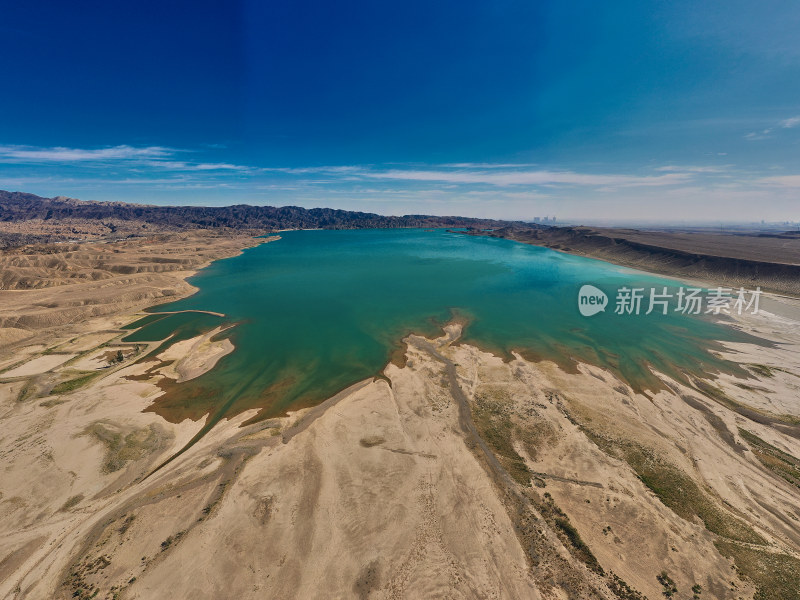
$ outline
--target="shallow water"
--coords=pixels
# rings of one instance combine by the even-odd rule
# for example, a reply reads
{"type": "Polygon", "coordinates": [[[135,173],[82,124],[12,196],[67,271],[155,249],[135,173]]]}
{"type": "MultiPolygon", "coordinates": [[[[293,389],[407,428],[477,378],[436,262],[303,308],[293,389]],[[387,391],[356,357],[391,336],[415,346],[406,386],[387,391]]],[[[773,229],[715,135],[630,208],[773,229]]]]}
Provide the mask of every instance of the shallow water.
{"type": "Polygon", "coordinates": [[[192,381],[171,386],[151,409],[173,422],[210,415],[212,422],[257,406],[263,418],[323,400],[356,381],[379,373],[402,338],[411,331],[431,336],[455,314],[468,318],[464,340],[504,355],[516,349],[531,357],[552,359],[567,368],[577,360],[608,367],[639,390],[658,385],[648,367],[675,376],[735,369],[709,352],[717,340],[745,339],[744,335],[706,319],[679,314],[615,315],[612,307],[617,289],[623,285],[645,287],[677,286],[675,282],[601,262],[501,239],[471,236],[439,230],[362,230],[354,231],[297,231],[281,233],[283,239],[249,249],[239,256],[215,262],[189,281],[201,290],[193,296],[153,310],[208,310],[226,314],[225,319],[206,314],[181,313],[154,320],[148,316],[128,340],[185,339],[223,323],[234,322],[238,325],[221,335],[230,335],[237,349],[222,359],[212,371],[192,381]],[[581,316],[577,303],[578,289],[586,282],[606,291],[612,304],[609,310],[591,317],[581,316]]]}

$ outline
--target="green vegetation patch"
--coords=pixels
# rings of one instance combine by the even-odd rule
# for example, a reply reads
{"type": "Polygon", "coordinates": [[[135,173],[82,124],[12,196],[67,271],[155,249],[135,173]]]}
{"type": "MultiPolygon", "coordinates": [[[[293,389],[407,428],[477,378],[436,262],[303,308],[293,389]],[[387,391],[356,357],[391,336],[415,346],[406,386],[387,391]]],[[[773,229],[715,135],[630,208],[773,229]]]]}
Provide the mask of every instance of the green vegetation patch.
{"type": "Polygon", "coordinates": [[[36,385],[30,380],[28,380],[20,391],[17,397],[17,402],[23,402],[28,399],[32,397],[36,394],[36,385]]]}
{"type": "Polygon", "coordinates": [[[697,388],[708,397],[716,401],[737,413],[747,417],[747,412],[758,413],[756,410],[731,398],[722,390],[716,386],[706,381],[697,378],[694,382],[697,388]]]}
{"type": "Polygon", "coordinates": [[[93,579],[111,564],[111,556],[101,555],[94,558],[86,557],[72,567],[62,584],[71,593],[71,597],[80,600],[89,600],[97,597],[100,591],[100,587],[96,584],[90,582],[89,580],[93,579]]]}
{"type": "Polygon", "coordinates": [[[642,593],[631,587],[615,573],[611,572],[606,580],[609,588],[618,600],[648,600],[642,593]]]}
{"type": "Polygon", "coordinates": [[[102,470],[107,473],[112,473],[124,467],[126,463],[140,459],[163,447],[167,439],[168,435],[159,425],[153,424],[143,428],[126,431],[112,424],[103,422],[95,422],[86,429],[85,433],[93,436],[106,446],[106,454],[102,470]]]}
{"type": "Polygon", "coordinates": [[[549,523],[554,526],[562,541],[566,542],[567,547],[574,556],[583,562],[593,571],[601,575],[605,574],[602,567],[570,521],[568,516],[556,505],[551,495],[546,492],[543,501],[538,504],[538,508],[544,519],[549,523]]]}
{"type": "Polygon", "coordinates": [[[506,405],[483,394],[476,394],[472,417],[479,434],[492,449],[507,472],[518,483],[525,486],[530,486],[533,475],[524,460],[515,450],[513,444],[514,434],[519,428],[514,425],[506,405]]]}
{"type": "Polygon", "coordinates": [[[186,529],[173,535],[168,536],[165,540],[161,542],[160,547],[161,553],[167,550],[173,545],[180,541],[186,533],[186,529]]]}
{"type": "Polygon", "coordinates": [[[582,427],[587,436],[606,453],[628,463],[640,479],[659,499],[665,505],[682,518],[691,521],[697,516],[709,531],[726,538],[754,544],[766,544],[765,540],[742,521],[721,509],[700,487],[693,479],[676,466],[667,462],[650,449],[631,441],[616,439],[596,433],[582,427]]]}
{"type": "Polygon", "coordinates": [[[663,588],[662,593],[665,597],[670,598],[677,594],[678,590],[673,579],[670,577],[666,571],[662,571],[656,578],[663,588]]]}
{"type": "Polygon", "coordinates": [[[772,368],[766,365],[760,364],[750,364],[746,366],[750,369],[750,370],[759,375],[766,377],[774,377],[774,373],[772,368]]]}
{"type": "Polygon", "coordinates": [[[516,436],[531,459],[535,461],[538,457],[539,450],[545,446],[554,444],[557,439],[557,434],[555,428],[549,423],[545,421],[536,421],[516,428],[515,432],[516,436]]]}
{"type": "Polygon", "coordinates": [[[800,460],[792,455],[786,453],[746,430],[739,428],[739,432],[741,436],[750,446],[754,454],[764,466],[793,485],[800,488],[800,460]]]}
{"type": "Polygon", "coordinates": [[[60,509],[60,511],[67,511],[79,504],[84,498],[83,494],[79,494],[69,498],[60,509]]]}
{"type": "Polygon", "coordinates": [[[92,372],[60,383],[54,386],[51,391],[52,394],[63,394],[71,392],[87,384],[100,375],[100,372],[92,372]]]}
{"type": "Polygon", "coordinates": [[[752,581],[756,587],[755,600],[800,600],[800,559],[784,554],[771,552],[742,546],[733,542],[725,541],[714,542],[721,554],[734,560],[738,574],[752,581]]]}

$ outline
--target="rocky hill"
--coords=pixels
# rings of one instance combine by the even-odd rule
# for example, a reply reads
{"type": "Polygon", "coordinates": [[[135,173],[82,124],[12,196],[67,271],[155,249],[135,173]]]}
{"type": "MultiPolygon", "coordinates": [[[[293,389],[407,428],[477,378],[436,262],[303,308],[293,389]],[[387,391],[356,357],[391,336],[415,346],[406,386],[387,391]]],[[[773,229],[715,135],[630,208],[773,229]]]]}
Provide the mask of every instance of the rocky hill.
{"type": "Polygon", "coordinates": [[[227,228],[239,231],[267,232],[282,229],[307,228],[341,229],[364,228],[443,227],[466,227],[491,228],[510,224],[503,221],[457,217],[444,217],[425,215],[385,216],[376,214],[324,208],[307,209],[295,206],[284,207],[241,205],[217,207],[193,206],[161,206],[115,202],[83,201],[64,197],[44,198],[28,193],[0,191],[0,248],[35,242],[51,242],[79,238],[82,230],[91,229],[98,235],[117,235],[121,237],[146,231],[160,230],[165,231],[227,228]]]}

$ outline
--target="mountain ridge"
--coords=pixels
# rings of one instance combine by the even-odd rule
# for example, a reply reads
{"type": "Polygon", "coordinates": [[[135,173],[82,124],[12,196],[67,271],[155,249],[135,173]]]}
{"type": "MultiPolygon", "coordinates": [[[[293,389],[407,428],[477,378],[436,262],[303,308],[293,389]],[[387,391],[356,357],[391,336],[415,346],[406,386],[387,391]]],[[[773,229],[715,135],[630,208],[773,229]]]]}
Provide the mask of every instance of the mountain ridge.
{"type": "MultiPolygon", "coordinates": [[[[489,228],[511,225],[510,221],[453,216],[415,215],[389,216],[373,213],[327,208],[305,208],[297,206],[269,206],[242,204],[214,207],[184,205],[178,206],[165,206],[119,202],[85,201],[61,196],[46,198],[23,192],[0,191],[0,223],[40,222],[49,225],[60,222],[68,225],[83,224],[103,225],[110,233],[132,234],[138,229],[152,231],[153,227],[166,230],[205,229],[229,228],[239,231],[269,231],[306,228],[341,229],[425,227],[460,227],[489,228]]],[[[20,231],[16,236],[5,230],[5,247],[34,242],[37,233],[20,231]]],[[[59,237],[69,239],[70,231],[59,233],[49,233],[47,241],[57,241],[59,237]]]]}

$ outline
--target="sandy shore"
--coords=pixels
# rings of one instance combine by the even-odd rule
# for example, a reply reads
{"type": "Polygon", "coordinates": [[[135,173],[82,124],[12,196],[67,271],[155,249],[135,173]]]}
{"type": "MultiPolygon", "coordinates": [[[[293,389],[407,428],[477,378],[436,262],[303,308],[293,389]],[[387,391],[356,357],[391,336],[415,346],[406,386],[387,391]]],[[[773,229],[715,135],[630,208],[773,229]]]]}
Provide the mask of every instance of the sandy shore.
{"type": "Polygon", "coordinates": [[[800,547],[800,321],[768,312],[737,318],[733,325],[776,343],[772,348],[729,344],[725,355],[750,371],[748,380],[724,376],[703,383],[666,380],[666,389],[651,397],[639,394],[604,370],[586,364],[570,375],[549,362],[533,363],[518,356],[509,362],[458,341],[461,329],[454,323],[436,341],[410,335],[403,367],[389,363],[381,378],[358,383],[317,407],[242,427],[254,411],[223,422],[163,469],[151,471],[184,446],[204,424],[188,420],[174,425],[145,410],[160,393],[163,377],[185,380],[207,371],[232,348],[216,331],[172,345],[159,357],[168,364],[155,371],[138,361],[151,347],[118,342],[119,327],[137,316],[123,305],[120,311],[61,325],[51,333],[40,330],[16,347],[0,376],[0,450],[4,468],[0,489],[0,597],[17,598],[416,598],[427,597],[548,598],[658,598],[671,585],[684,597],[719,598],[791,598],[797,597],[800,547]],[[52,355],[60,358],[43,373],[29,365],[52,355]],[[121,348],[123,362],[108,361],[121,348]]]}
{"type": "MultiPolygon", "coordinates": [[[[664,589],[656,577],[664,570],[681,591],[699,584],[711,598],[752,597],[754,582],[736,578],[731,561],[743,552],[797,562],[800,551],[796,488],[761,462],[742,430],[790,456],[800,456],[800,441],[794,430],[756,422],[676,381],[653,398],[638,395],[607,372],[582,364],[579,374],[566,374],[549,362],[505,361],[468,345],[452,345],[460,330],[454,325],[440,340],[409,337],[406,366],[387,365],[385,379],[362,382],[319,408],[240,428],[250,413],[222,423],[179,458],[151,477],[143,477],[192,437],[203,423],[169,424],[142,410],[159,394],[158,375],[141,380],[146,365],[131,364],[76,392],[18,402],[14,383],[2,383],[4,479],[0,485],[3,536],[0,546],[0,594],[20,598],[72,597],[79,589],[103,597],[158,598],[166,591],[179,598],[342,597],[411,598],[435,596],[528,598],[619,597],[619,580],[652,598],[664,589]],[[676,483],[692,500],[685,505],[645,484],[648,477],[676,483]],[[654,455],[650,466],[640,460],[654,455]]],[[[715,382],[721,392],[768,415],[781,415],[787,423],[800,416],[797,398],[799,365],[784,359],[797,355],[800,326],[768,314],[741,324],[787,344],[766,356],[757,348],[730,348],[732,358],[782,364],[786,370],[745,381],[753,398],[732,378],[715,382]],[[756,403],[755,396],[775,401],[756,403]]],[[[181,360],[201,365],[209,335],[183,343],[181,360]]]]}
{"type": "Polygon", "coordinates": [[[168,364],[159,370],[161,374],[179,383],[193,379],[212,369],[220,359],[233,351],[234,347],[228,338],[215,340],[225,329],[221,327],[217,327],[206,334],[172,344],[168,349],[157,355],[157,359],[168,364]]]}

